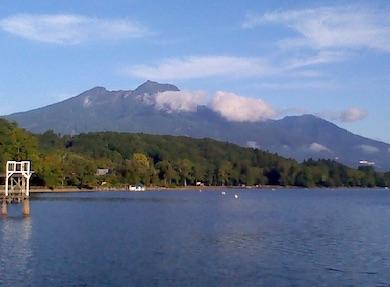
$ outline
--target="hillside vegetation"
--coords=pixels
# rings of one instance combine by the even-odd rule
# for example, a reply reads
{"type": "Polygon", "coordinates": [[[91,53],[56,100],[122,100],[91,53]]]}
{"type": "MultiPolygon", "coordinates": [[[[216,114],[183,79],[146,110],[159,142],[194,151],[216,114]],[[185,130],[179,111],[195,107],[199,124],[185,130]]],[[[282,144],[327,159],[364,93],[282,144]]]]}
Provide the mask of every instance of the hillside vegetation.
{"type": "Polygon", "coordinates": [[[102,185],[116,187],[132,184],[141,184],[159,186],[176,186],[195,185],[197,181],[209,185],[273,185],[310,187],[315,186],[354,186],[369,187],[390,185],[390,173],[377,173],[370,167],[350,168],[331,160],[307,160],[301,164],[291,159],[286,159],[274,154],[256,149],[242,147],[209,139],[195,139],[184,137],[106,132],[85,134],[74,136],[60,136],[51,131],[38,135],[31,134],[4,120],[0,120],[0,168],[4,173],[5,160],[31,159],[35,173],[32,184],[53,188],[62,186],[93,187],[102,185]],[[106,175],[96,175],[97,169],[109,169],[106,175]]]}

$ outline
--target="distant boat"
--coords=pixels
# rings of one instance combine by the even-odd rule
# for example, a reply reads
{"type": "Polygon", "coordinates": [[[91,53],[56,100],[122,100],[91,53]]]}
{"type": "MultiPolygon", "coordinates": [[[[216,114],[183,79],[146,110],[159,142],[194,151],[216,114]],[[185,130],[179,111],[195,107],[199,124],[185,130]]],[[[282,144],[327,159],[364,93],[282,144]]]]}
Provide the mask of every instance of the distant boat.
{"type": "Polygon", "coordinates": [[[226,192],[224,191],[221,192],[222,195],[226,195],[226,192]]]}
{"type": "Polygon", "coordinates": [[[129,185],[129,191],[145,191],[146,189],[144,185],[138,185],[132,186],[134,185],[129,185]]]}
{"type": "Polygon", "coordinates": [[[239,198],[238,194],[236,194],[234,195],[235,199],[238,199],[239,198]]]}

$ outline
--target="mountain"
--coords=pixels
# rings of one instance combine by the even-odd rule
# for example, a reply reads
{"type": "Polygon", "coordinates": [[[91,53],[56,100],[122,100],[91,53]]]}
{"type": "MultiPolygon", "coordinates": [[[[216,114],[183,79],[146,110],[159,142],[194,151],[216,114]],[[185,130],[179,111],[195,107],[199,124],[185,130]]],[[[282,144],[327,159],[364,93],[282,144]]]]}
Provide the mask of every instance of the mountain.
{"type": "Polygon", "coordinates": [[[206,137],[275,152],[283,156],[302,160],[308,158],[326,158],[335,159],[345,164],[356,167],[362,159],[374,163],[378,170],[390,170],[390,144],[384,143],[359,136],[339,127],[328,121],[312,115],[294,116],[289,116],[279,120],[269,120],[261,122],[234,122],[228,121],[219,114],[206,106],[198,106],[195,111],[173,111],[156,105],[156,95],[161,92],[174,91],[180,91],[176,86],[148,81],[134,90],[109,91],[102,87],[96,87],[77,96],[58,103],[37,109],[5,116],[7,119],[17,122],[21,127],[36,133],[41,133],[50,129],[63,134],[75,134],[100,131],[138,132],[153,134],[183,135],[198,138],[206,137]]]}

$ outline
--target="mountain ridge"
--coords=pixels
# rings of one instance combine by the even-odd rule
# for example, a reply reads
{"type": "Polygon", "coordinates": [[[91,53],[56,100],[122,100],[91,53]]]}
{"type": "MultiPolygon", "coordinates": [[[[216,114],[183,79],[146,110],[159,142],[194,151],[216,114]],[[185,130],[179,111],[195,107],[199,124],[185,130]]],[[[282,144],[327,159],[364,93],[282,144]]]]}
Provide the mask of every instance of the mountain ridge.
{"type": "Polygon", "coordinates": [[[301,161],[308,158],[324,158],[335,159],[345,164],[356,167],[360,161],[375,162],[378,169],[390,169],[390,145],[386,143],[359,136],[339,127],[333,123],[314,115],[288,116],[278,120],[268,120],[260,122],[235,122],[229,121],[207,106],[198,106],[195,111],[180,111],[174,112],[156,108],[156,95],[167,91],[178,92],[179,88],[171,84],[162,84],[148,80],[133,90],[110,91],[103,87],[95,87],[61,102],[29,111],[12,114],[4,117],[17,123],[22,127],[37,134],[50,130],[63,134],[74,134],[105,131],[128,132],[138,132],[154,134],[180,135],[201,138],[206,137],[278,153],[283,156],[294,158],[301,161]]]}

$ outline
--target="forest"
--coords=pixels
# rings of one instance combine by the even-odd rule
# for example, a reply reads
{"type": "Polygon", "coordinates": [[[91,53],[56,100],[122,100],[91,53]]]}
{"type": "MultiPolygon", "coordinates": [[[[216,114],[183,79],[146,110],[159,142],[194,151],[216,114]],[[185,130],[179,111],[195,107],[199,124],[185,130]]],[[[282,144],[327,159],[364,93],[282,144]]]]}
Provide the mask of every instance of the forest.
{"type": "Polygon", "coordinates": [[[32,185],[50,188],[69,187],[87,188],[106,187],[124,187],[129,185],[142,184],[148,186],[173,187],[194,185],[198,182],[208,186],[262,186],[266,185],[312,187],[383,187],[390,186],[390,172],[382,173],[369,166],[362,166],[357,169],[351,168],[331,160],[316,160],[310,159],[300,163],[292,159],[287,159],[271,153],[257,149],[240,147],[236,145],[208,139],[196,139],[185,137],[125,133],[105,132],[83,134],[72,136],[55,134],[52,130],[41,134],[32,134],[3,119],[0,119],[0,172],[4,173],[6,160],[31,160],[34,171],[32,185]],[[105,171],[99,174],[99,170],[105,171]]]}

